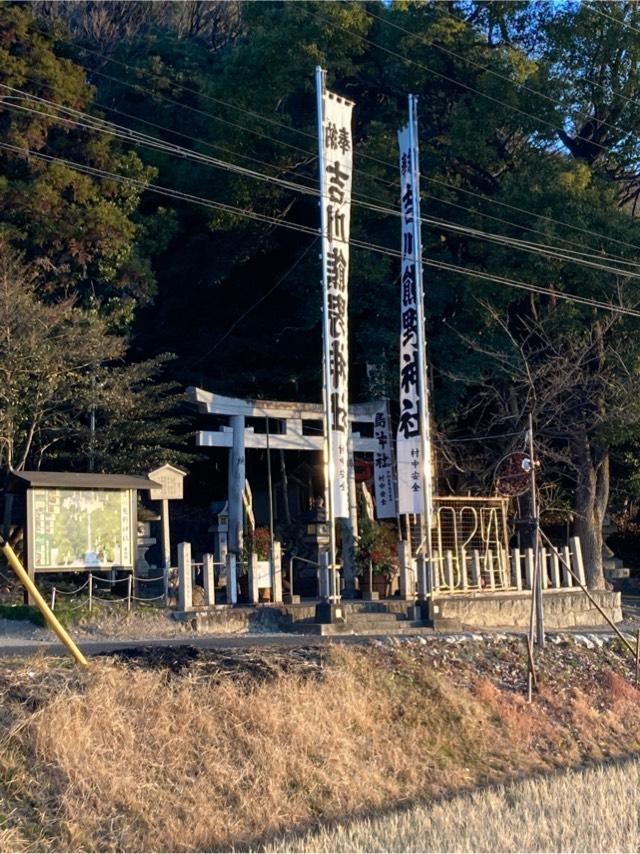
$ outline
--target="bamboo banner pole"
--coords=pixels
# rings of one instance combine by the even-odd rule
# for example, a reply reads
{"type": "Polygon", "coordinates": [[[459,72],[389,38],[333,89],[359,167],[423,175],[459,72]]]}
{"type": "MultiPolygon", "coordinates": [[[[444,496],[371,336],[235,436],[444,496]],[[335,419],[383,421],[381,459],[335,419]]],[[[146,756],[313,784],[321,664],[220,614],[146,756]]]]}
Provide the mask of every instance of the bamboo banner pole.
{"type": "Polygon", "coordinates": [[[49,626],[62,642],[75,660],[80,664],[87,666],[88,662],[85,657],[53,613],[24,568],[11,547],[4,539],[0,536],[0,549],[23,585],[34,600],[49,626]]]}

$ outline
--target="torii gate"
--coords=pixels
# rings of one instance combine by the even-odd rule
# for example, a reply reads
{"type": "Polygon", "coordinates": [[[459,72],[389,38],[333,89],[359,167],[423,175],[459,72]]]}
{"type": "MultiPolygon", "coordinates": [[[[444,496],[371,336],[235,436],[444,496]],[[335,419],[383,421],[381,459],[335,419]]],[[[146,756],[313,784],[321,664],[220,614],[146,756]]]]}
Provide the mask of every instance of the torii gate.
{"type": "MultiPolygon", "coordinates": [[[[205,413],[228,417],[228,426],[222,426],[218,431],[206,430],[197,432],[197,445],[201,447],[229,448],[228,502],[229,510],[229,549],[237,554],[242,549],[243,492],[245,481],[245,448],[262,449],[275,449],[324,452],[324,411],[321,404],[233,398],[211,393],[195,387],[189,387],[186,392],[188,400],[205,413]],[[260,418],[278,420],[278,431],[268,435],[257,433],[245,423],[246,418],[260,418]]],[[[349,558],[357,531],[357,509],[353,452],[374,453],[380,449],[373,430],[375,415],[387,405],[387,401],[373,401],[349,406],[350,431],[349,502],[350,517],[346,526],[343,554],[345,588],[354,588],[353,564],[349,558]],[[371,438],[353,430],[353,422],[371,424],[371,438]]]]}

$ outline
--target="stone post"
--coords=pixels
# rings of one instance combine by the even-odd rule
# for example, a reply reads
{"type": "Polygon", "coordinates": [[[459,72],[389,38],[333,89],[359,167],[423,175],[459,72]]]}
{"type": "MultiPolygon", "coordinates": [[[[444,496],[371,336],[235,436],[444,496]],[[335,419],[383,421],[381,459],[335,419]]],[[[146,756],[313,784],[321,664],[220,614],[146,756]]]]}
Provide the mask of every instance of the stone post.
{"type": "Polygon", "coordinates": [[[204,598],[204,602],[206,606],[215,606],[215,585],[214,562],[214,556],[211,554],[203,554],[203,576],[204,598]]]}
{"type": "Polygon", "coordinates": [[[255,605],[259,600],[259,596],[257,558],[256,554],[254,552],[250,557],[248,564],[249,586],[249,595],[251,603],[255,605]]]}
{"type": "Polygon", "coordinates": [[[410,545],[408,541],[403,540],[398,543],[398,550],[400,566],[400,595],[403,600],[411,602],[415,602],[415,578],[413,569],[410,545]]]}
{"type": "Polygon", "coordinates": [[[571,537],[571,549],[573,556],[573,571],[583,586],[586,586],[586,581],[585,572],[580,539],[579,537],[571,537]]]}
{"type": "Polygon", "coordinates": [[[227,582],[226,586],[227,596],[227,604],[237,604],[237,568],[236,555],[232,553],[227,553],[226,570],[227,582]]]}
{"type": "Polygon", "coordinates": [[[274,552],[272,558],[272,581],[273,601],[276,603],[283,603],[282,571],[282,564],[281,543],[277,541],[274,541],[274,552]]]}
{"type": "Polygon", "coordinates": [[[178,544],[178,611],[189,611],[192,607],[192,577],[191,544],[186,542],[178,544]]]}
{"type": "Polygon", "coordinates": [[[319,598],[322,599],[328,598],[330,594],[329,569],[329,557],[328,552],[324,551],[319,554],[318,580],[319,594],[319,598]]]}

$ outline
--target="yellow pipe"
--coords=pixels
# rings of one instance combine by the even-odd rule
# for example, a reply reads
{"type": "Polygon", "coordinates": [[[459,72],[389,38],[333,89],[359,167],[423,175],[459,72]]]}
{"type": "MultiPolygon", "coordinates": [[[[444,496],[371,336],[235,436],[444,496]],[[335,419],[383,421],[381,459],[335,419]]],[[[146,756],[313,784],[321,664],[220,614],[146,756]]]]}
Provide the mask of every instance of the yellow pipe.
{"type": "Polygon", "coordinates": [[[88,661],[50,609],[34,583],[18,559],[10,545],[0,537],[0,549],[24,586],[35,601],[49,626],[55,633],[78,663],[87,666],[88,661]]]}

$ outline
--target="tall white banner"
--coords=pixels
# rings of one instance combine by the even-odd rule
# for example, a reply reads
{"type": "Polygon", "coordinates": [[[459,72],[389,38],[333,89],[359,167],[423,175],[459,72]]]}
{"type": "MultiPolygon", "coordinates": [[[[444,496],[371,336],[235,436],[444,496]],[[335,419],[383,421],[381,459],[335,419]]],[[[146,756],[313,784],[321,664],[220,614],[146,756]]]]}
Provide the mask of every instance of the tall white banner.
{"type": "Polygon", "coordinates": [[[374,455],[374,484],[376,504],[376,514],[379,519],[396,518],[396,501],[392,446],[392,434],[388,406],[386,400],[376,412],[374,418],[374,438],[377,446],[374,455]]]}
{"type": "Polygon", "coordinates": [[[399,514],[419,514],[424,512],[422,460],[420,429],[421,423],[421,404],[419,392],[419,349],[422,339],[418,323],[417,282],[414,218],[415,212],[415,201],[413,177],[416,153],[413,147],[410,126],[398,132],[400,152],[401,198],[401,234],[402,262],[400,288],[401,306],[400,375],[400,411],[396,450],[398,475],[398,496],[399,514]]]}
{"type": "Polygon", "coordinates": [[[322,137],[320,141],[320,177],[322,216],[324,311],[325,392],[330,410],[330,478],[334,518],[349,518],[348,441],[349,431],[348,408],[348,287],[350,218],[353,149],[352,130],[352,117],[353,103],[324,89],[322,96],[322,137]]]}

